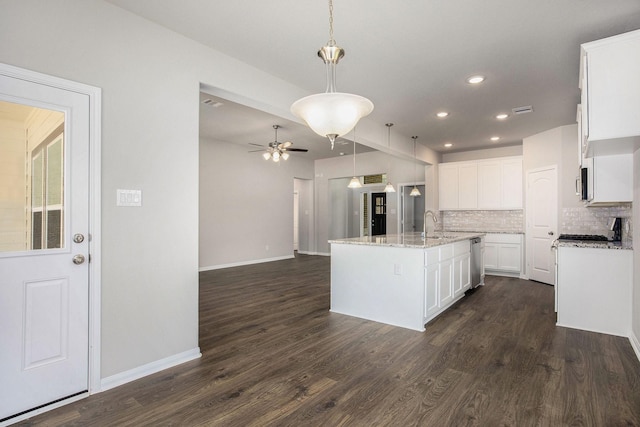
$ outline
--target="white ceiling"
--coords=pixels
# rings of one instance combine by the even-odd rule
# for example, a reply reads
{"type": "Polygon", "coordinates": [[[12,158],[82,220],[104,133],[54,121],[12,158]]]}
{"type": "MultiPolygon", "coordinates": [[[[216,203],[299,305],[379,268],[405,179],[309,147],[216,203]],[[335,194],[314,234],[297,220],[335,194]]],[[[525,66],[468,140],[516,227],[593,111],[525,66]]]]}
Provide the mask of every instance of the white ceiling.
{"type": "MultiPolygon", "coordinates": [[[[444,142],[454,143],[451,152],[520,143],[523,138],[557,126],[574,123],[578,94],[579,44],[640,28],[640,0],[334,0],[335,41],[347,51],[337,68],[337,90],[365,96],[373,101],[375,108],[368,120],[394,123],[393,132],[404,137],[419,136],[418,142],[445,153],[444,142]],[[494,118],[497,113],[529,105],[535,110],[530,114],[513,115],[501,123],[494,118]],[[486,82],[478,86],[467,85],[465,78],[474,74],[486,75],[486,82]],[[437,119],[434,114],[441,110],[450,111],[448,119],[437,119]],[[501,136],[498,144],[488,140],[493,135],[501,136]]],[[[112,3],[283,79],[312,93],[323,92],[325,88],[324,65],[315,52],[328,41],[328,3],[321,0],[246,0],[242,1],[180,0],[108,0],[112,3]]],[[[314,138],[309,130],[297,124],[253,110],[254,116],[210,126],[219,130],[226,127],[225,137],[236,140],[248,120],[255,120],[254,135],[243,135],[244,141],[270,142],[273,138],[274,119],[281,122],[283,139],[290,138],[299,148],[305,140],[314,138]]],[[[214,119],[203,111],[203,123],[214,119]]]]}

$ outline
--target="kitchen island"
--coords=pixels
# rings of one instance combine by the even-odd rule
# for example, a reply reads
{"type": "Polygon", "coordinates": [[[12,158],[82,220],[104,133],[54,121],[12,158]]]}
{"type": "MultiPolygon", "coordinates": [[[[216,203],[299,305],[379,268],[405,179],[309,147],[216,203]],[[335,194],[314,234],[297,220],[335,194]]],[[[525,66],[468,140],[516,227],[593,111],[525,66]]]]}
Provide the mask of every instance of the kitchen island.
{"type": "MultiPolygon", "coordinates": [[[[471,288],[471,239],[484,237],[484,233],[447,233],[434,234],[423,239],[420,233],[411,233],[330,240],[331,248],[331,311],[339,313],[420,331],[424,331],[424,325],[464,296],[465,291],[471,288]]],[[[482,285],[484,273],[479,280],[482,285]]]]}

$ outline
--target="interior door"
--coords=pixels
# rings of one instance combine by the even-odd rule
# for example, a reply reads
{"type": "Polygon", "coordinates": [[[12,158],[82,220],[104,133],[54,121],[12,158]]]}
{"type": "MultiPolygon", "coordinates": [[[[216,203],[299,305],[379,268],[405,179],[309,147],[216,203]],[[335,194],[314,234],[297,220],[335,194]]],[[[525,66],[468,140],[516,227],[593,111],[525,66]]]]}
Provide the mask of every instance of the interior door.
{"type": "Polygon", "coordinates": [[[0,377],[0,423],[29,410],[88,391],[88,352],[89,218],[89,99],[86,95],[0,74],[0,158],[4,161],[0,173],[0,205],[11,221],[0,223],[0,377]]]}
{"type": "Polygon", "coordinates": [[[550,167],[527,172],[526,236],[527,240],[526,250],[527,254],[527,274],[529,279],[549,284],[555,285],[555,254],[552,250],[552,243],[557,237],[557,176],[556,165],[550,167]]]}
{"type": "Polygon", "coordinates": [[[371,229],[371,236],[382,235],[386,234],[386,193],[382,192],[380,193],[372,193],[371,204],[372,202],[371,229]]]}

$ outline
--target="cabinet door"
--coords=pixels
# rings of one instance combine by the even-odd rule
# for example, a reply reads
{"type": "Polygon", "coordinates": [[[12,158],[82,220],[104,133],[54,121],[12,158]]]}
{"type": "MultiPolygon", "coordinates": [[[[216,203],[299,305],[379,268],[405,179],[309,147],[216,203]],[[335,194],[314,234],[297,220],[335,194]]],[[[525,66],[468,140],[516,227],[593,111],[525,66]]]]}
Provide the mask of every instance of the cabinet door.
{"type": "Polygon", "coordinates": [[[423,315],[425,322],[433,314],[439,310],[439,296],[438,292],[439,274],[439,263],[425,267],[425,285],[424,295],[425,299],[424,304],[424,315],[423,315]]]}
{"type": "Polygon", "coordinates": [[[471,279],[470,274],[470,254],[468,253],[463,255],[459,256],[454,259],[453,272],[453,278],[454,298],[456,298],[470,288],[471,279]]]}
{"type": "Polygon", "coordinates": [[[478,206],[478,168],[476,163],[472,163],[470,164],[463,164],[459,165],[458,176],[459,180],[458,189],[458,209],[476,209],[478,206]]]}
{"type": "Polygon", "coordinates": [[[501,208],[502,182],[502,176],[501,161],[492,161],[490,162],[482,162],[478,164],[478,207],[481,209],[497,209],[501,208]]]}
{"type": "Polygon", "coordinates": [[[439,306],[441,309],[453,301],[453,259],[448,259],[450,260],[443,261],[439,264],[440,268],[439,283],[438,289],[439,293],[439,306]]]}
{"type": "Polygon", "coordinates": [[[608,203],[633,202],[633,154],[623,154],[621,155],[602,156],[593,158],[593,198],[590,203],[608,203]]]}
{"type": "Polygon", "coordinates": [[[460,261],[461,282],[462,292],[466,291],[466,290],[470,289],[471,285],[471,270],[470,266],[471,260],[471,253],[461,256],[460,261]]]}
{"type": "Polygon", "coordinates": [[[640,58],[638,54],[640,50],[640,32],[636,31],[588,44],[586,56],[586,71],[587,85],[586,89],[588,101],[588,136],[590,141],[636,136],[640,135],[640,120],[638,120],[638,98],[640,94],[640,58]]]}
{"type": "Polygon", "coordinates": [[[458,191],[459,187],[458,170],[458,165],[449,165],[439,164],[439,204],[440,210],[458,209],[458,191]]]}
{"type": "Polygon", "coordinates": [[[497,269],[506,271],[519,272],[521,271],[521,245],[513,244],[499,244],[498,249],[498,262],[497,269]]]}
{"type": "Polygon", "coordinates": [[[484,254],[484,268],[494,270],[498,268],[498,244],[494,243],[485,243],[484,254]]]}
{"type": "Polygon", "coordinates": [[[522,202],[523,196],[522,158],[502,161],[502,175],[501,179],[502,183],[502,187],[501,208],[506,209],[521,209],[523,204],[522,202]]]}

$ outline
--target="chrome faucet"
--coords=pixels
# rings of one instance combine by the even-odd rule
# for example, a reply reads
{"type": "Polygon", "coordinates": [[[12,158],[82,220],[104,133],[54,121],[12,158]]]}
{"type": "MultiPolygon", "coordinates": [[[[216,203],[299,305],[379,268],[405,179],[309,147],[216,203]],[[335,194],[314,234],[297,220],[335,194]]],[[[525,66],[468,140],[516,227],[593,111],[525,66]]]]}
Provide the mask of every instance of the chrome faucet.
{"type": "Polygon", "coordinates": [[[426,239],[427,233],[427,225],[426,227],[427,220],[427,216],[431,214],[434,224],[438,222],[437,218],[434,212],[430,210],[428,210],[424,212],[423,221],[423,230],[422,237],[426,239]]]}

